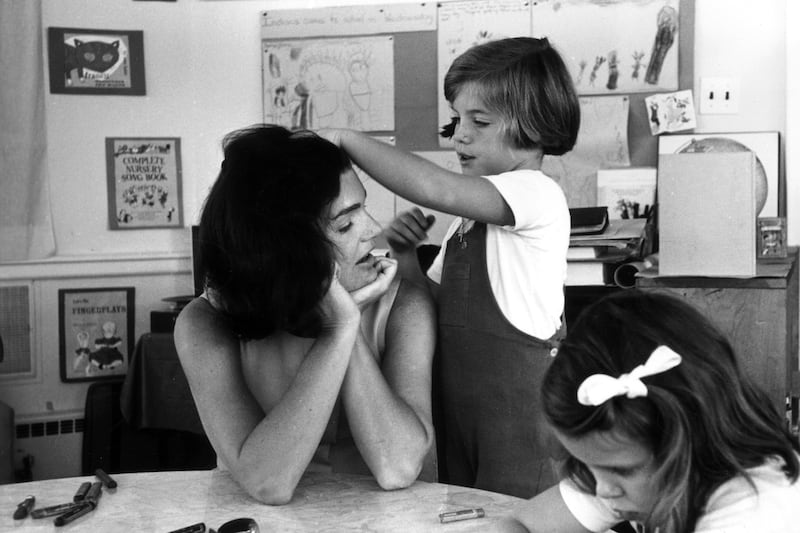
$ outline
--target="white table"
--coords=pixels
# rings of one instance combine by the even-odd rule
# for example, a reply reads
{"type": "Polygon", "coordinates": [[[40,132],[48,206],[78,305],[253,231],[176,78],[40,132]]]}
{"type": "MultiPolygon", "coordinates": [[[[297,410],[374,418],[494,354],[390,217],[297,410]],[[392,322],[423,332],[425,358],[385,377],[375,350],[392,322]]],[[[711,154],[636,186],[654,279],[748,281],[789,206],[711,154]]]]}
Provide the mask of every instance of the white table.
{"type": "Polygon", "coordinates": [[[71,501],[81,482],[97,480],[92,476],[56,479],[0,486],[0,532],[30,531],[143,532],[163,533],[199,522],[214,528],[233,518],[250,517],[256,520],[262,533],[321,532],[441,532],[492,531],[501,517],[507,516],[521,499],[486,491],[436,483],[417,482],[409,488],[384,492],[370,476],[309,473],[302,479],[290,503],[283,506],[268,506],[253,500],[235,482],[227,472],[217,470],[119,474],[113,476],[119,485],[115,490],[104,489],[96,510],[64,526],[56,528],[52,518],[13,520],[12,515],[18,504],[29,494],[36,497],[35,509],[71,501]],[[487,515],[483,518],[442,524],[438,517],[439,513],[481,507],[487,515]]]}

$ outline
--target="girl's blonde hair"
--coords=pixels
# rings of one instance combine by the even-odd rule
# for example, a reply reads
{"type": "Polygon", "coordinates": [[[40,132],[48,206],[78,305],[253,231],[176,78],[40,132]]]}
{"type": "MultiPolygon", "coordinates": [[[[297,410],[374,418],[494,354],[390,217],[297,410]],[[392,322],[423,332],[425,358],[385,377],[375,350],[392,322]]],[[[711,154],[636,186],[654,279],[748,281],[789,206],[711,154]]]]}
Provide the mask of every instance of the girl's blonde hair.
{"type": "MultiPolygon", "coordinates": [[[[516,37],[491,41],[471,48],[456,58],[446,74],[444,82],[444,95],[451,104],[463,89],[476,90],[486,106],[503,118],[506,134],[510,142],[518,148],[541,148],[544,154],[561,155],[572,149],[576,141],[580,124],[580,105],[570,74],[560,55],[545,38],[516,37]]],[[[442,135],[450,138],[453,133],[452,125],[444,127],[442,135]]]]}

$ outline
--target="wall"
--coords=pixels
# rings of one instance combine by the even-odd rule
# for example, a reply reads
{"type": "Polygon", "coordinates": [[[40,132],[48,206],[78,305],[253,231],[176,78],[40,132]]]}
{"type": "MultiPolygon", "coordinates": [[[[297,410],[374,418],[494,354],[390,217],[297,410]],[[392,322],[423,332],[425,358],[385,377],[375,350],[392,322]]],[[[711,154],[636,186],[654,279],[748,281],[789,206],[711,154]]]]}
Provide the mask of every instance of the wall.
{"type": "MultiPolygon", "coordinates": [[[[176,136],[182,139],[185,224],[196,221],[205,193],[215,177],[221,155],[219,144],[224,132],[262,120],[259,12],[265,9],[313,7],[341,4],[400,3],[404,0],[364,1],[294,0],[255,1],[243,0],[178,0],[174,2],[142,2],[130,0],[43,0],[43,26],[144,30],[147,95],[142,97],[108,96],[46,95],[48,158],[58,258],[27,264],[0,265],[0,280],[29,279],[34,281],[37,339],[34,347],[39,370],[34,382],[11,384],[0,382],[0,399],[14,406],[19,417],[28,420],[79,413],[83,408],[86,385],[59,382],[56,289],[66,287],[132,285],[136,287],[136,332],[149,330],[149,310],[164,307],[161,297],[191,293],[188,229],[109,231],[107,227],[104,139],[110,136],[176,136]]],[[[695,92],[703,76],[740,77],[742,98],[739,115],[699,115],[697,132],[786,130],[786,0],[696,0],[694,71],[695,92]]],[[[47,465],[34,472],[37,478],[71,474],[47,465]]],[[[790,177],[790,188],[798,189],[790,177]]]]}

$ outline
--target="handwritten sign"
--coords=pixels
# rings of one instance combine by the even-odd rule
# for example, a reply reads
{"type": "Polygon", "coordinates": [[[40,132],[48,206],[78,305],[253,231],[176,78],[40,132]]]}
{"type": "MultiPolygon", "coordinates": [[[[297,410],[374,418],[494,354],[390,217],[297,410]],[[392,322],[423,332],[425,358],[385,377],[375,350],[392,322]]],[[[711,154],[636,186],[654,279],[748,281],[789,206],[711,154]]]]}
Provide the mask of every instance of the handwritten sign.
{"type": "Polygon", "coordinates": [[[313,9],[273,10],[261,12],[261,39],[295,38],[315,36],[377,34],[419,31],[432,31],[436,29],[436,2],[426,2],[415,4],[410,4],[340,7],[313,9]],[[367,33],[364,28],[370,28],[367,33]]]}
{"type": "Polygon", "coordinates": [[[183,227],[183,219],[181,205],[181,185],[180,138],[106,138],[109,225],[111,229],[127,229],[183,227]]]}

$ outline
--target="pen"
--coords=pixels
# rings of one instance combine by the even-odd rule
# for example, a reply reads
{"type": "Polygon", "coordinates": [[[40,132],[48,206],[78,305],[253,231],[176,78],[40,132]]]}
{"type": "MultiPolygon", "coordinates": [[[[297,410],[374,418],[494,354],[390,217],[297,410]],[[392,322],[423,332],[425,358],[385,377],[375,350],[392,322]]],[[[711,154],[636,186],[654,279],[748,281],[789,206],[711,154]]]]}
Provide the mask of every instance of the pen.
{"type": "Polygon", "coordinates": [[[17,508],[13,514],[13,519],[17,520],[21,520],[27,517],[30,510],[33,506],[35,502],[35,497],[29,494],[22,502],[18,504],[17,508]]]}
{"type": "Polygon", "coordinates": [[[79,488],[76,492],[73,498],[73,502],[80,502],[84,500],[87,493],[91,487],[92,483],[87,481],[82,483],[79,488]]]}
{"type": "Polygon", "coordinates": [[[443,513],[439,514],[440,522],[444,523],[472,519],[481,518],[485,516],[485,511],[481,508],[472,508],[463,510],[443,513]]]}
{"type": "Polygon", "coordinates": [[[206,533],[206,527],[205,523],[201,522],[168,532],[169,533],[206,533]]]}
{"type": "Polygon", "coordinates": [[[30,514],[35,519],[47,517],[62,514],[82,504],[79,502],[68,502],[70,503],[65,503],[32,510],[30,514]]]}
{"type": "Polygon", "coordinates": [[[95,472],[96,477],[100,479],[107,488],[112,489],[117,487],[117,482],[112,478],[102,469],[98,468],[95,472]]]}
{"type": "Polygon", "coordinates": [[[53,524],[58,527],[65,525],[86,514],[94,510],[96,505],[93,501],[86,501],[78,505],[73,509],[61,515],[57,516],[53,524]]]}

